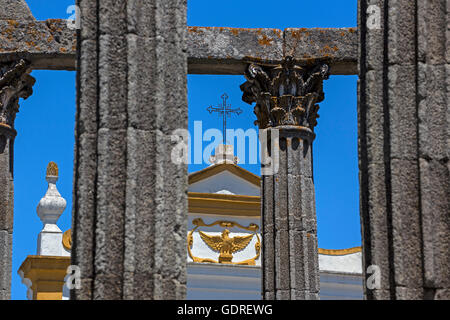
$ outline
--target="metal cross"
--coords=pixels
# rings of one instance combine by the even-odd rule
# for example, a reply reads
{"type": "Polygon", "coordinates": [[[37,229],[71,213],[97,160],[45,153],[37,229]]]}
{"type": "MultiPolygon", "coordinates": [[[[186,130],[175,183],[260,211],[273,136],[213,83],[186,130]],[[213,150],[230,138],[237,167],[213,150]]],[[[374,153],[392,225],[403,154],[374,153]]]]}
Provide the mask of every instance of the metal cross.
{"type": "Polygon", "coordinates": [[[242,112],[241,108],[233,109],[232,110],[231,105],[227,105],[227,99],[229,98],[227,94],[225,92],[221,97],[223,101],[222,105],[216,107],[210,106],[206,109],[208,110],[210,114],[214,112],[216,112],[220,114],[218,115],[223,117],[223,143],[225,146],[226,142],[226,130],[227,122],[226,118],[232,114],[236,114],[239,116],[242,112]]]}

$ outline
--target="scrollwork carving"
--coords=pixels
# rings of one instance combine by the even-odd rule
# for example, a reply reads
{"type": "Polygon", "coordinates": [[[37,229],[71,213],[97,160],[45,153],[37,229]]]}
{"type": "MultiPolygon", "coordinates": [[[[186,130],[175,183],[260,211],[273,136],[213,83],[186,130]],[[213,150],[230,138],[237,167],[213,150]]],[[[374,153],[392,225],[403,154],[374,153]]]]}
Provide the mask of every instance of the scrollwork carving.
{"type": "Polygon", "coordinates": [[[33,92],[32,88],[36,80],[29,74],[31,70],[30,67],[30,63],[22,59],[21,60],[8,63],[4,63],[0,64],[0,124],[7,126],[12,129],[13,128],[16,115],[19,110],[19,103],[18,105],[19,98],[27,99],[33,92]]]}
{"type": "Polygon", "coordinates": [[[329,75],[329,66],[325,63],[321,63],[312,67],[298,66],[293,58],[287,56],[283,64],[270,68],[260,66],[252,63],[248,68],[245,74],[247,81],[240,87],[243,92],[243,101],[250,104],[257,102],[254,111],[257,117],[256,124],[262,129],[285,125],[306,127],[313,130],[317,123],[318,113],[319,108],[318,103],[324,100],[323,84],[323,80],[328,79],[329,75]]]}

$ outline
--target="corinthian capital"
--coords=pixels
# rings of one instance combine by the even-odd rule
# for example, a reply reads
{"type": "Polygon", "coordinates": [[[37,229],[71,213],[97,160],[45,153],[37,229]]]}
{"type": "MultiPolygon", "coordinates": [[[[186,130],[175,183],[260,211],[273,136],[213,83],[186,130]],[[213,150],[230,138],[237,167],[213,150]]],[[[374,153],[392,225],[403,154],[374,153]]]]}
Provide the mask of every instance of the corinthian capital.
{"type": "Polygon", "coordinates": [[[316,104],[324,100],[323,85],[323,80],[328,79],[329,73],[329,65],[322,63],[309,67],[301,66],[297,65],[291,57],[287,57],[281,65],[269,68],[254,64],[250,65],[245,74],[247,81],[240,87],[243,92],[243,101],[251,104],[256,101],[254,112],[257,117],[256,123],[260,129],[287,125],[292,126],[301,126],[313,130],[317,122],[319,106],[316,104]]]}
{"type": "Polygon", "coordinates": [[[19,110],[19,98],[28,98],[33,92],[32,88],[36,80],[29,74],[31,70],[30,65],[27,61],[21,59],[21,60],[8,63],[0,63],[0,125],[6,126],[14,129],[14,123],[16,114],[19,110]]]}

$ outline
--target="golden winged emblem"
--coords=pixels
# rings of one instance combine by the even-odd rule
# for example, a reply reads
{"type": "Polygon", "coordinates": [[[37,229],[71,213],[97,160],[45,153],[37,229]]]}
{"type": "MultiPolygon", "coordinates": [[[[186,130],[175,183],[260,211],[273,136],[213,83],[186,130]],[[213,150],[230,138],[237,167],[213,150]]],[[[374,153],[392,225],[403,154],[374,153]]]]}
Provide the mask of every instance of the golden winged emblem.
{"type": "Polygon", "coordinates": [[[195,262],[200,263],[217,263],[243,265],[256,265],[256,260],[260,257],[261,247],[261,242],[257,232],[259,230],[259,226],[252,223],[245,227],[236,222],[219,220],[207,225],[201,218],[195,218],[192,222],[195,228],[188,233],[187,242],[187,248],[189,257],[195,262]],[[220,254],[218,261],[208,258],[202,258],[194,256],[191,249],[192,249],[194,242],[193,234],[197,230],[204,243],[211,249],[220,254]],[[255,248],[256,254],[253,258],[237,262],[232,262],[233,257],[233,253],[243,250],[249,245],[254,236],[257,240],[254,246],[255,248]],[[197,229],[200,227],[212,227],[218,225],[224,229],[221,235],[209,235],[197,229]],[[233,228],[234,227],[253,232],[251,234],[244,236],[236,236],[231,239],[229,228],[233,228]]]}
{"type": "Polygon", "coordinates": [[[244,249],[248,246],[252,239],[254,235],[252,234],[245,236],[236,236],[232,238],[229,237],[230,231],[227,229],[225,229],[220,236],[214,236],[208,235],[201,231],[199,231],[200,236],[203,241],[207,244],[209,248],[216,252],[220,252],[219,259],[219,263],[231,263],[233,257],[233,253],[240,251],[244,249]]]}

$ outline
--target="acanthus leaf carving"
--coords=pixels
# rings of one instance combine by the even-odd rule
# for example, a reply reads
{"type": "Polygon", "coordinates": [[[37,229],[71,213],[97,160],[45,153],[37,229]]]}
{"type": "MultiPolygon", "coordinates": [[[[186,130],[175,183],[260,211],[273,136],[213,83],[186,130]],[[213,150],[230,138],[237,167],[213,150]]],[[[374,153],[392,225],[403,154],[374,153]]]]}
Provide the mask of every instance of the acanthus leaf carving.
{"type": "Polygon", "coordinates": [[[25,60],[21,59],[18,61],[0,64],[0,123],[14,129],[14,123],[16,115],[19,110],[19,98],[27,99],[33,92],[32,88],[36,80],[29,74],[31,72],[30,63],[25,60]]]}
{"type": "Polygon", "coordinates": [[[286,125],[299,126],[306,127],[313,130],[317,123],[319,103],[324,100],[323,81],[329,77],[329,66],[325,63],[319,63],[311,67],[299,66],[292,57],[287,57],[283,63],[277,66],[270,68],[264,67],[254,64],[250,64],[245,74],[247,81],[240,87],[243,92],[242,100],[247,103],[251,104],[256,102],[254,112],[258,118],[255,122],[261,129],[286,125]]]}

